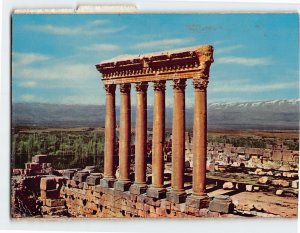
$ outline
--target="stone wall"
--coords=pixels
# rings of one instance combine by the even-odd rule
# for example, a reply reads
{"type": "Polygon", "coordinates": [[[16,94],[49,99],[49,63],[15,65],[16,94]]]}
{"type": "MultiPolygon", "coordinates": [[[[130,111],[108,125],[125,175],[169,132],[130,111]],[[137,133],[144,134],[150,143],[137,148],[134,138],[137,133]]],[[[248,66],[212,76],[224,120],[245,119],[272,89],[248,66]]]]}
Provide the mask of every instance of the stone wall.
{"type": "Polygon", "coordinates": [[[89,185],[85,182],[81,183],[73,180],[67,180],[66,185],[61,188],[61,197],[64,197],[70,215],[75,217],[116,218],[144,217],[148,218],[165,217],[171,218],[196,217],[218,217],[223,214],[216,212],[212,212],[208,210],[209,200],[200,208],[194,208],[185,204],[187,203],[175,204],[170,202],[165,199],[157,199],[148,197],[144,194],[138,195],[130,194],[129,191],[125,192],[118,191],[111,188],[104,188],[99,185],[89,185]]]}

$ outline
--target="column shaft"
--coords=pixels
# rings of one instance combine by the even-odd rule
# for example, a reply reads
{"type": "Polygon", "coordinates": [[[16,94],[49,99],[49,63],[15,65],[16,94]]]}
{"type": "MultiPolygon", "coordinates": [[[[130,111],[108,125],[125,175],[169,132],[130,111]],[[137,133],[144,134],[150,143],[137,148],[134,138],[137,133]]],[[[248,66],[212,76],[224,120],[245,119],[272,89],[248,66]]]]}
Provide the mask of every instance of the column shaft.
{"type": "Polygon", "coordinates": [[[157,188],[163,188],[164,184],[164,153],[165,131],[165,81],[158,81],[154,83],[154,99],[153,122],[153,126],[152,159],[152,187],[157,188]]]}
{"type": "Polygon", "coordinates": [[[135,146],[135,183],[138,184],[145,184],[146,182],[146,168],[145,157],[147,153],[147,90],[148,84],[145,82],[141,82],[136,85],[137,96],[136,103],[136,123],[135,146]]]}
{"type": "Polygon", "coordinates": [[[206,165],[207,143],[207,95],[206,91],[208,80],[204,79],[198,80],[193,80],[195,91],[194,90],[195,96],[194,119],[193,138],[193,194],[201,196],[205,194],[206,184],[206,165]]]}
{"type": "Polygon", "coordinates": [[[121,181],[129,181],[129,174],[130,170],[129,157],[131,153],[130,149],[131,139],[131,115],[130,94],[130,84],[121,84],[120,87],[121,96],[120,117],[119,139],[119,165],[120,175],[118,180],[121,181]]]}
{"type": "Polygon", "coordinates": [[[115,92],[116,86],[113,84],[109,85],[105,85],[106,95],[106,105],[105,126],[105,134],[104,155],[104,178],[109,179],[114,179],[114,171],[113,166],[114,162],[113,159],[115,151],[115,92]]]}
{"type": "Polygon", "coordinates": [[[173,113],[172,141],[172,191],[177,192],[184,192],[184,174],[185,152],[185,88],[185,84],[186,80],[182,79],[177,79],[179,80],[174,80],[173,93],[174,100],[173,113]]]}

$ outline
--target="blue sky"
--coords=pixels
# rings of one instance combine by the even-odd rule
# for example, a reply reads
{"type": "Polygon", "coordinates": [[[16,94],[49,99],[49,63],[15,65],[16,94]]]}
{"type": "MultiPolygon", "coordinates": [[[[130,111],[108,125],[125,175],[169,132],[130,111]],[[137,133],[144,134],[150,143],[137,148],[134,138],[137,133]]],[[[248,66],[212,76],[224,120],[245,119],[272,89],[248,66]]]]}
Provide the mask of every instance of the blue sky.
{"type": "MultiPolygon", "coordinates": [[[[215,47],[214,62],[211,67],[210,81],[208,91],[208,102],[239,102],[281,99],[299,99],[299,79],[298,14],[170,14],[84,15],[20,15],[13,15],[12,22],[12,102],[33,102],[75,104],[105,104],[105,94],[100,75],[94,65],[104,60],[123,54],[138,54],[204,44],[210,44],[215,47]]],[[[193,88],[189,79],[186,91],[186,105],[193,105],[193,88]]],[[[173,104],[171,82],[167,83],[166,104],[173,104]]],[[[148,103],[153,104],[153,89],[151,84],[148,91],[148,103]]],[[[135,103],[135,89],[131,88],[132,102],[135,103]]],[[[117,93],[117,105],[120,97],[117,93]]]]}

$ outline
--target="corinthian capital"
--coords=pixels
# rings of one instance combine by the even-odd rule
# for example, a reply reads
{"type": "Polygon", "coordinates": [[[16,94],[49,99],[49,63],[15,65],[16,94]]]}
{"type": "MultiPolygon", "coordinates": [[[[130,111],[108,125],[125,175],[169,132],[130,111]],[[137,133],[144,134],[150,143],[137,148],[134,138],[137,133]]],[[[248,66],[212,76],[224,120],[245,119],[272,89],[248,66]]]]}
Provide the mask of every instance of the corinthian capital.
{"type": "Polygon", "coordinates": [[[155,81],[154,84],[154,91],[165,91],[165,85],[166,81],[155,81]]]}
{"type": "Polygon", "coordinates": [[[124,83],[120,84],[120,90],[121,94],[124,93],[122,94],[126,94],[130,93],[131,85],[130,83],[124,83]]]}
{"type": "Polygon", "coordinates": [[[106,93],[109,94],[114,94],[116,89],[116,85],[114,84],[106,84],[104,85],[106,93]]]}
{"type": "Polygon", "coordinates": [[[203,78],[207,78],[209,77],[210,67],[213,62],[214,62],[213,53],[213,47],[209,45],[205,46],[203,46],[199,48],[196,52],[197,56],[198,57],[201,71],[201,77],[203,78]]]}
{"type": "Polygon", "coordinates": [[[207,87],[209,82],[208,79],[200,78],[196,78],[198,79],[193,79],[193,84],[195,89],[198,90],[206,90],[207,87]]]}
{"type": "Polygon", "coordinates": [[[173,83],[173,89],[175,90],[179,90],[184,91],[186,86],[186,80],[184,79],[174,79],[173,81],[174,85],[173,83]]]}
{"type": "Polygon", "coordinates": [[[140,83],[136,83],[136,91],[139,92],[146,92],[148,87],[148,83],[146,82],[138,82],[140,83]]]}

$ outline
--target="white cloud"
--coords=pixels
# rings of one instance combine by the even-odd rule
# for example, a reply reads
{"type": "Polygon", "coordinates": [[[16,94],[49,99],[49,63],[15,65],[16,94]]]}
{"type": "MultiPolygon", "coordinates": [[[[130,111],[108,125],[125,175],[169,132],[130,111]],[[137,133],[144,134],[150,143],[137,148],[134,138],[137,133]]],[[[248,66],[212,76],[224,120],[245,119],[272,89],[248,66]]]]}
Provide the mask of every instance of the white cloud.
{"type": "Polygon", "coordinates": [[[231,52],[235,50],[237,50],[245,47],[242,45],[233,45],[235,46],[231,46],[219,48],[215,48],[215,52],[216,54],[227,53],[231,52]]]}
{"type": "Polygon", "coordinates": [[[33,81],[28,81],[26,82],[21,82],[19,85],[19,86],[27,88],[32,88],[37,86],[37,83],[33,81]]]}
{"type": "Polygon", "coordinates": [[[288,82],[274,83],[264,84],[266,83],[258,84],[254,84],[243,82],[235,81],[237,82],[233,81],[228,83],[224,82],[220,82],[213,86],[209,86],[209,92],[225,93],[229,93],[234,92],[232,93],[241,92],[253,92],[251,93],[257,92],[261,92],[272,91],[288,89],[295,88],[299,88],[299,82],[288,82]]]}
{"type": "Polygon", "coordinates": [[[74,80],[85,80],[93,76],[97,75],[97,71],[93,64],[86,64],[66,63],[59,63],[55,64],[50,64],[46,66],[34,67],[19,67],[16,69],[13,68],[13,76],[15,80],[25,80],[23,79],[32,80],[69,80],[67,81],[74,80]]]}
{"type": "Polygon", "coordinates": [[[80,47],[79,50],[82,51],[91,51],[96,52],[111,51],[115,51],[120,49],[121,48],[117,45],[111,44],[107,44],[103,43],[101,44],[93,44],[88,46],[80,47]]]}
{"type": "Polygon", "coordinates": [[[57,35],[66,35],[64,36],[71,35],[79,35],[77,34],[86,35],[91,35],[106,34],[118,32],[123,30],[127,27],[109,28],[99,28],[97,24],[91,25],[94,27],[88,26],[68,26],[70,27],[63,26],[59,26],[48,24],[44,25],[25,25],[23,29],[28,30],[35,31],[45,33],[57,35]]]}
{"type": "Polygon", "coordinates": [[[216,63],[221,64],[235,64],[247,66],[268,65],[271,64],[272,60],[271,59],[266,57],[258,58],[237,57],[232,56],[228,56],[226,57],[222,57],[216,60],[216,63]]]}
{"type": "Polygon", "coordinates": [[[97,19],[99,20],[95,20],[89,21],[90,26],[91,25],[95,25],[96,26],[97,25],[101,25],[110,23],[110,20],[104,19],[97,19]]]}
{"type": "Polygon", "coordinates": [[[25,101],[28,102],[26,101],[31,101],[35,99],[35,96],[30,94],[25,94],[21,96],[21,100],[25,101]]]}
{"type": "Polygon", "coordinates": [[[14,65],[28,65],[33,63],[47,61],[47,60],[51,59],[51,57],[43,54],[35,53],[20,53],[14,52],[12,55],[14,65]]]}
{"type": "Polygon", "coordinates": [[[168,48],[176,45],[180,45],[188,43],[193,41],[195,39],[191,38],[174,38],[170,39],[165,39],[152,41],[144,42],[139,43],[133,46],[133,47],[138,49],[151,48],[164,48],[162,47],[168,48]]]}

